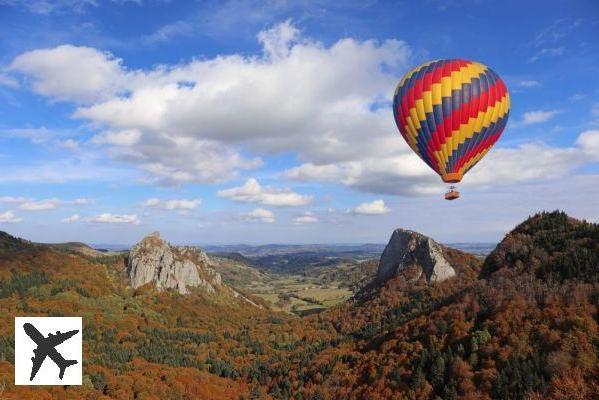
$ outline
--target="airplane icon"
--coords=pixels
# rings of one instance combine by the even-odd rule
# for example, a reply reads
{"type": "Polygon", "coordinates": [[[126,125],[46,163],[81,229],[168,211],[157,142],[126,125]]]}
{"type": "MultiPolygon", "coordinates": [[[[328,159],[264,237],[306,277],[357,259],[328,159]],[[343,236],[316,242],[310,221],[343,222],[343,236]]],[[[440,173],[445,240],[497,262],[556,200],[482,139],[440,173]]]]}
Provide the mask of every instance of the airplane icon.
{"type": "Polygon", "coordinates": [[[30,381],[34,379],[42,364],[47,356],[60,368],[59,377],[62,380],[67,367],[79,363],[75,360],[67,360],[54,348],[57,346],[77,334],[80,330],[74,330],[63,333],[57,331],[55,335],[50,333],[46,338],[30,323],[25,323],[23,326],[24,330],[29,337],[37,344],[37,348],[33,350],[35,356],[31,358],[33,364],[31,372],[30,381]]]}

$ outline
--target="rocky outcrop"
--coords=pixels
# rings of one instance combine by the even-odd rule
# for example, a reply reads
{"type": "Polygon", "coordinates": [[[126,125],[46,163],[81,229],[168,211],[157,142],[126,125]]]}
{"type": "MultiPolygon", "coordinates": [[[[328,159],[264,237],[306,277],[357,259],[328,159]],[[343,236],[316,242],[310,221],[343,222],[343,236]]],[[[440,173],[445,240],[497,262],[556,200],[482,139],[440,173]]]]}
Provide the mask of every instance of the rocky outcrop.
{"type": "Polygon", "coordinates": [[[394,277],[401,271],[415,266],[418,270],[417,279],[423,275],[427,282],[440,282],[454,276],[456,272],[444,255],[442,246],[430,238],[419,233],[408,230],[400,229],[396,229],[393,233],[389,242],[385,248],[380,259],[379,265],[376,278],[376,282],[383,283],[394,277]]]}
{"type": "Polygon", "coordinates": [[[193,247],[178,247],[172,246],[161,238],[158,232],[154,232],[135,245],[130,251],[128,259],[127,273],[132,287],[136,288],[152,282],[159,290],[173,288],[183,295],[189,292],[189,287],[202,287],[209,293],[215,293],[222,285],[222,280],[220,274],[210,267],[210,261],[205,252],[193,247]]]}

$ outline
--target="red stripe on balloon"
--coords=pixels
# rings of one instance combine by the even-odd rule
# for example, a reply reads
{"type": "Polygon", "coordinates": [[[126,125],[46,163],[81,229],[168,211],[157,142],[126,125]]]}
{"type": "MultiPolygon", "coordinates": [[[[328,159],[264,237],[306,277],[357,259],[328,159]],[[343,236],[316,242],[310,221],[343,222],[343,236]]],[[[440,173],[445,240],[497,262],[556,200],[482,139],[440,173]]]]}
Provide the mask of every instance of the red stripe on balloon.
{"type": "MultiPolygon", "coordinates": [[[[483,112],[496,103],[489,103],[487,99],[484,103],[482,100],[482,95],[474,98],[471,98],[469,102],[463,104],[460,108],[453,110],[451,114],[445,117],[441,124],[436,124],[436,130],[431,133],[431,139],[426,144],[427,148],[427,152],[440,150],[440,146],[437,147],[437,143],[445,143],[447,138],[451,136],[452,132],[451,130],[447,134],[447,126],[453,121],[457,121],[465,124],[469,122],[467,117],[464,121],[464,116],[468,117],[472,116],[462,112],[462,109],[469,110],[477,110],[473,117],[477,117],[481,107],[485,105],[484,109],[480,110],[483,112]]],[[[505,86],[498,78],[493,86],[490,87],[496,90],[501,99],[505,94],[505,86]]],[[[455,130],[459,129],[459,124],[455,130]]],[[[486,91],[480,94],[486,94],[486,91]]]]}

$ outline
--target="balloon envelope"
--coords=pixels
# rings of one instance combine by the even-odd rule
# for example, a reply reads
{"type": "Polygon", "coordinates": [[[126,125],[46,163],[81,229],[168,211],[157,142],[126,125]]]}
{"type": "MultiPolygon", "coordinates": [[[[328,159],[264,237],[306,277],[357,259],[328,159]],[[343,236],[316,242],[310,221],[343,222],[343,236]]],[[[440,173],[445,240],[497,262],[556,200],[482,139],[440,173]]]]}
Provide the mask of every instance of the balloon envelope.
{"type": "Polygon", "coordinates": [[[477,62],[457,59],[431,61],[421,65],[406,73],[399,83],[395,92],[393,105],[395,120],[401,134],[411,148],[446,182],[455,183],[482,158],[499,138],[506,125],[509,113],[510,101],[506,85],[496,73],[486,66],[477,62]]]}

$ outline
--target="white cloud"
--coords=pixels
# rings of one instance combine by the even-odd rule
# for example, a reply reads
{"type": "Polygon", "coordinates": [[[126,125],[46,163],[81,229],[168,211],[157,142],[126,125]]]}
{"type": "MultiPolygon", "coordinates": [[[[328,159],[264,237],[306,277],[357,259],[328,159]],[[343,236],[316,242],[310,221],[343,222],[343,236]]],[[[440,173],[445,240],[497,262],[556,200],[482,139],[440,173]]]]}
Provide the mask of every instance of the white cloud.
{"type": "Polygon", "coordinates": [[[291,45],[299,39],[299,30],[292,24],[290,20],[288,20],[270,29],[260,32],[257,37],[260,43],[262,44],[264,53],[268,58],[273,60],[284,59],[289,56],[291,49],[291,45]]]}
{"type": "Polygon", "coordinates": [[[269,210],[261,208],[257,208],[247,213],[242,214],[242,218],[249,221],[268,223],[273,223],[276,221],[275,216],[273,212],[269,210]]]}
{"type": "MultiPolygon", "coordinates": [[[[16,7],[20,7],[32,13],[42,15],[49,15],[55,13],[71,12],[78,13],[84,13],[88,7],[96,7],[98,4],[97,0],[0,0],[0,5],[4,5],[16,7]]],[[[115,1],[115,3],[121,3],[124,1],[115,1]]],[[[134,0],[132,1],[136,2],[138,1],[134,0]]]]}
{"type": "Polygon", "coordinates": [[[3,213],[0,213],[0,223],[17,223],[22,221],[22,218],[17,217],[12,211],[7,211],[3,213]]]}
{"type": "Polygon", "coordinates": [[[148,198],[150,199],[146,199],[142,204],[142,206],[151,208],[159,206],[161,203],[160,199],[156,198],[148,198]]]}
{"type": "MultiPolygon", "coordinates": [[[[418,196],[436,193],[441,189],[440,179],[415,153],[409,153],[380,158],[366,157],[356,161],[350,161],[318,165],[311,163],[306,163],[283,172],[283,176],[289,179],[301,181],[313,181],[335,183],[344,185],[365,192],[383,194],[395,194],[411,196],[418,196]]],[[[393,138],[397,140],[403,140],[400,138],[393,138]]]]}
{"type": "Polygon", "coordinates": [[[52,130],[42,126],[43,127],[32,128],[7,129],[0,131],[0,136],[19,139],[24,139],[29,141],[33,144],[38,145],[50,146],[73,151],[79,149],[79,141],[69,137],[77,133],[70,130],[52,130]]]}
{"type": "Polygon", "coordinates": [[[293,223],[297,225],[310,224],[319,222],[319,221],[318,217],[313,213],[308,211],[304,213],[304,214],[293,219],[293,223]]]}
{"type": "Polygon", "coordinates": [[[257,34],[263,50],[263,56],[223,55],[208,59],[198,59],[173,66],[163,65],[144,71],[126,71],[119,59],[98,50],[89,48],[61,47],[26,53],[16,58],[12,66],[33,79],[35,90],[51,98],[90,103],[79,106],[74,116],[91,122],[109,134],[101,133],[94,139],[112,148],[108,154],[117,160],[133,163],[148,174],[147,181],[167,185],[222,182],[235,177],[238,170],[260,167],[261,159],[251,155],[297,152],[302,161],[320,164],[343,161],[359,161],[364,157],[394,157],[409,150],[395,134],[396,129],[386,107],[379,107],[391,98],[397,78],[410,62],[411,50],[404,42],[395,40],[380,42],[372,40],[363,41],[347,38],[327,46],[303,37],[289,21],[257,34]],[[63,72],[64,59],[77,73],[63,72]],[[140,136],[127,134],[120,132],[140,132],[140,136]],[[48,67],[48,59],[57,60],[48,67]],[[84,57],[89,52],[95,52],[94,56],[84,57]]]}
{"type": "Polygon", "coordinates": [[[78,198],[74,200],[71,203],[75,205],[85,205],[90,204],[94,202],[94,200],[89,198],[78,198]]]}
{"type": "Polygon", "coordinates": [[[140,137],[141,138],[142,134],[139,130],[135,129],[127,129],[129,130],[115,131],[110,131],[99,134],[92,137],[91,141],[96,144],[104,144],[116,146],[132,146],[139,142],[140,137]]]}
{"type": "Polygon", "coordinates": [[[36,201],[26,201],[18,205],[19,210],[31,211],[43,211],[55,209],[61,205],[62,201],[53,197],[52,199],[47,199],[36,201]]]}
{"type": "Polygon", "coordinates": [[[201,204],[201,200],[197,199],[192,199],[188,200],[184,199],[174,199],[172,200],[165,201],[164,205],[166,209],[170,210],[179,209],[188,210],[192,210],[198,208],[201,204]]]}
{"type": "Polygon", "coordinates": [[[77,221],[80,220],[80,215],[78,214],[74,214],[70,216],[65,218],[61,219],[61,222],[66,223],[72,223],[77,221]]]}
{"type": "Polygon", "coordinates": [[[79,147],[79,143],[76,141],[72,139],[67,139],[63,141],[59,141],[58,143],[60,146],[70,150],[77,150],[79,147]]]}
{"type": "Polygon", "coordinates": [[[529,88],[539,87],[540,85],[540,83],[538,81],[534,80],[522,80],[524,81],[520,81],[519,84],[520,87],[529,88]]]}
{"type": "Polygon", "coordinates": [[[0,203],[22,203],[27,201],[30,199],[23,197],[5,196],[1,196],[0,199],[0,203]]]}
{"type": "Polygon", "coordinates": [[[4,196],[0,198],[0,203],[11,203],[18,204],[18,209],[26,211],[43,211],[52,210],[65,205],[72,205],[79,206],[93,203],[93,199],[83,198],[78,198],[74,200],[62,200],[57,198],[53,198],[38,200],[22,197],[4,196]]]}
{"type": "Polygon", "coordinates": [[[0,86],[4,86],[12,88],[17,88],[19,85],[17,80],[7,74],[0,71],[0,86]]]}
{"type": "MultiPolygon", "coordinates": [[[[580,134],[574,146],[566,147],[556,147],[541,143],[528,143],[512,148],[496,148],[486,155],[464,178],[462,184],[472,187],[509,185],[509,184],[556,179],[573,174],[575,170],[585,164],[599,161],[599,135],[595,129],[580,134]]],[[[312,164],[305,164],[286,171],[284,176],[290,179],[339,183],[365,192],[383,194],[398,194],[412,196],[421,196],[442,193],[443,187],[438,176],[431,171],[425,164],[413,154],[390,162],[389,160],[373,160],[369,162],[328,164],[320,166],[312,164]]]]}
{"type": "Polygon", "coordinates": [[[89,219],[89,222],[93,223],[108,224],[128,224],[137,225],[141,223],[136,214],[122,214],[122,215],[107,213],[103,213],[89,219]]]}
{"type": "Polygon", "coordinates": [[[243,186],[218,191],[217,194],[220,197],[228,198],[235,201],[257,203],[274,206],[301,206],[306,205],[312,202],[313,196],[309,195],[302,195],[294,192],[287,188],[282,189],[278,189],[270,187],[262,187],[256,179],[250,177],[243,186]]]}
{"type": "Polygon", "coordinates": [[[527,125],[540,123],[547,122],[561,112],[561,110],[537,110],[525,112],[523,117],[522,124],[527,125]]]}
{"type": "Polygon", "coordinates": [[[576,147],[570,147],[564,148],[554,147],[539,143],[540,144],[527,144],[514,148],[500,148],[492,151],[474,168],[465,176],[463,183],[471,186],[490,185],[500,185],[537,180],[553,179],[567,175],[586,161],[581,155],[580,149],[576,147]]]}
{"type": "Polygon", "coordinates": [[[357,206],[350,211],[354,214],[361,215],[381,215],[390,212],[390,210],[385,204],[384,200],[373,200],[375,201],[363,203],[357,206]]]}
{"type": "Polygon", "coordinates": [[[576,144],[581,147],[583,152],[594,161],[599,161],[599,130],[595,129],[596,130],[588,130],[581,133],[577,139],[576,144]]]}
{"type": "Polygon", "coordinates": [[[141,204],[141,205],[145,207],[158,207],[160,204],[160,199],[158,199],[154,197],[151,198],[147,199],[141,204]]]}
{"type": "Polygon", "coordinates": [[[32,86],[33,90],[42,95],[65,101],[90,102],[107,99],[125,89],[127,82],[127,73],[121,68],[121,60],[114,58],[111,54],[88,47],[80,47],[69,45],[64,45],[51,49],[34,50],[22,54],[16,57],[11,64],[11,69],[22,73],[33,79],[32,86]]]}
{"type": "Polygon", "coordinates": [[[150,208],[156,208],[160,207],[169,210],[192,210],[198,208],[201,204],[201,199],[181,199],[161,200],[157,198],[150,198],[145,200],[142,204],[142,206],[150,208]]]}

